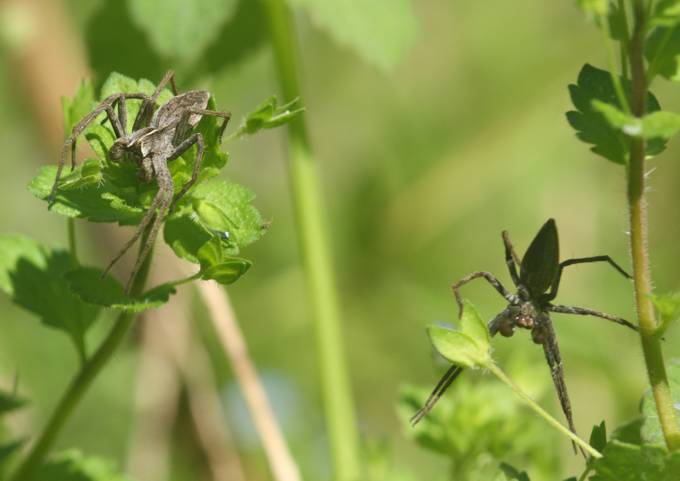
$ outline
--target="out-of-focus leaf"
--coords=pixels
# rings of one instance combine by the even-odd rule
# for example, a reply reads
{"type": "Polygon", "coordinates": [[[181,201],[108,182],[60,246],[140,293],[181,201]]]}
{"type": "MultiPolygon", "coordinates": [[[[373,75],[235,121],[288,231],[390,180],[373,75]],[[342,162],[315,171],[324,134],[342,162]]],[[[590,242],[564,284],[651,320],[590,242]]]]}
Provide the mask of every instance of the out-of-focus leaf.
{"type": "Polygon", "coordinates": [[[596,473],[589,479],[592,481],[677,481],[680,470],[680,452],[669,453],[666,449],[660,446],[635,445],[622,443],[618,441],[609,442],[604,450],[602,458],[594,460],[592,465],[596,473]]]}
{"type": "MultiPolygon", "coordinates": [[[[588,144],[592,144],[591,151],[603,157],[616,163],[623,164],[627,162],[630,149],[630,139],[619,129],[613,127],[604,115],[593,107],[596,101],[607,104],[621,112],[622,108],[618,101],[610,73],[587,64],[580,71],[576,85],[570,85],[569,90],[572,101],[577,110],[566,112],[568,123],[576,130],[578,138],[588,144]]],[[[646,156],[657,155],[665,149],[666,142],[662,139],[653,139],[646,143],[646,156]]],[[[648,92],[647,101],[647,111],[651,113],[660,110],[659,103],[652,94],[648,92]]],[[[630,92],[630,83],[621,78],[621,83],[626,93],[630,92]]]]}
{"type": "Polygon", "coordinates": [[[233,15],[238,2],[234,0],[193,0],[189,2],[182,0],[128,0],[127,4],[131,17],[136,24],[147,33],[152,44],[163,57],[177,59],[185,62],[195,60],[213,40],[217,37],[222,26],[233,15]]]}
{"type": "Polygon", "coordinates": [[[268,129],[275,128],[284,124],[303,112],[304,108],[300,106],[299,97],[283,105],[278,106],[276,97],[273,96],[268,99],[256,107],[252,112],[247,115],[242,124],[237,131],[237,135],[251,135],[263,129],[268,129]]]}
{"type": "Polygon", "coordinates": [[[417,27],[412,5],[410,0],[338,0],[331,2],[324,0],[290,0],[292,5],[305,9],[317,26],[330,34],[339,44],[348,46],[356,50],[363,59],[385,71],[394,67],[414,41],[417,27]]]}
{"type": "Polygon", "coordinates": [[[41,466],[34,477],[36,481],[129,481],[131,479],[118,471],[113,463],[103,458],[91,457],[86,457],[77,450],[70,450],[55,455],[41,466]]]}
{"type": "Polygon", "coordinates": [[[662,337],[663,335],[672,324],[680,318],[680,292],[667,294],[655,295],[650,296],[660,316],[660,324],[657,330],[659,337],[662,337]]]}
{"type": "Polygon", "coordinates": [[[23,444],[25,442],[21,440],[17,440],[11,442],[0,445],[0,479],[5,479],[2,478],[3,470],[4,466],[12,455],[16,453],[23,444]]]}
{"type": "Polygon", "coordinates": [[[676,26],[680,21],[680,1],[676,0],[661,0],[655,4],[654,11],[649,21],[651,25],[658,25],[668,27],[676,26]]]}
{"type": "Polygon", "coordinates": [[[639,137],[647,139],[660,139],[667,140],[674,136],[680,129],[680,114],[664,111],[657,111],[646,115],[640,119],[626,114],[612,105],[594,99],[593,104],[593,108],[602,114],[610,125],[612,127],[619,130],[630,137],[639,137]]]}
{"type": "Polygon", "coordinates": [[[13,298],[15,303],[40,317],[43,323],[66,332],[72,339],[81,355],[84,355],[84,339],[86,331],[98,315],[99,309],[83,302],[71,293],[64,280],[64,274],[76,266],[76,262],[68,252],[60,250],[49,251],[34,240],[23,236],[0,236],[0,288],[13,298]]]}
{"type": "Polygon", "coordinates": [[[608,14],[609,8],[609,0],[577,0],[578,5],[586,14],[596,16],[603,16],[608,14]]]}
{"type": "MultiPolygon", "coordinates": [[[[645,394],[642,401],[642,414],[644,420],[641,429],[641,434],[642,440],[646,443],[663,445],[665,441],[659,420],[655,402],[652,392],[649,389],[645,394]]],[[[676,414],[676,419],[680,419],[680,359],[672,359],[667,362],[666,368],[673,404],[676,414]]],[[[680,421],[678,421],[678,426],[680,429],[680,421]]]]}
{"type": "Polygon", "coordinates": [[[172,284],[163,284],[148,291],[137,298],[130,297],[119,282],[109,275],[102,277],[101,269],[90,267],[80,267],[67,273],[65,278],[71,291],[87,303],[110,308],[133,312],[140,312],[145,310],[159,307],[167,302],[170,296],[176,292],[172,284]]]}
{"type": "Polygon", "coordinates": [[[501,463],[499,467],[505,475],[506,479],[509,481],[517,480],[515,481],[531,481],[527,473],[523,471],[521,472],[512,466],[506,463],[501,463]]]}
{"type": "Polygon", "coordinates": [[[17,396],[13,394],[2,391],[0,391],[0,415],[20,408],[26,404],[26,400],[17,396]]]}
{"type": "Polygon", "coordinates": [[[649,64],[648,72],[650,82],[657,73],[669,80],[676,81],[680,81],[680,25],[676,25],[671,27],[659,27],[654,30],[645,44],[645,56],[649,64]]]}
{"type": "Polygon", "coordinates": [[[607,443],[607,437],[605,421],[602,421],[599,425],[595,425],[592,429],[589,441],[589,444],[598,451],[602,451],[605,447],[607,443]]]}

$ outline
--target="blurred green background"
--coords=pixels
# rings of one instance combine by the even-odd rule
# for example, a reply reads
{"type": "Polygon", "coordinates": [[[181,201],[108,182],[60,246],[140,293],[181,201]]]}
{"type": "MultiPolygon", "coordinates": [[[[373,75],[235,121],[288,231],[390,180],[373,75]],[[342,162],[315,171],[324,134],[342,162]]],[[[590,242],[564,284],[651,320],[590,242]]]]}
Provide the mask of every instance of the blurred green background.
{"type": "MultiPolygon", "coordinates": [[[[419,448],[405,436],[396,412],[399,387],[406,383],[429,388],[440,375],[423,328],[429,323],[455,321],[455,305],[449,285],[474,269],[494,272],[507,284],[500,233],[507,228],[521,253],[547,217],[557,218],[563,258],[607,254],[627,267],[625,187],[622,168],[593,155],[575,136],[563,114],[571,108],[567,88],[585,62],[607,69],[600,32],[568,1],[478,2],[471,0],[421,0],[412,4],[418,28],[411,44],[392,71],[377,69],[315,26],[303,11],[296,16],[302,59],[303,102],[322,176],[341,297],[346,347],[361,431],[366,438],[388,440],[398,471],[417,473],[413,479],[444,479],[446,460],[419,448]]],[[[282,129],[227,145],[232,160],[223,173],[257,192],[256,206],[272,223],[267,235],[244,253],[255,265],[229,292],[252,355],[265,382],[295,456],[309,480],[329,480],[330,472],[318,384],[317,364],[291,207],[282,129]]],[[[201,86],[213,90],[219,107],[233,112],[233,126],[259,102],[278,90],[260,3],[243,0],[196,62],[177,63],[156,53],[120,0],[71,0],[58,2],[82,48],[96,83],[113,71],[157,81],[167,67],[176,69],[179,89],[201,86]]],[[[39,165],[59,158],[41,128],[26,69],[17,63],[16,33],[5,8],[0,56],[0,203],[0,232],[28,234],[50,245],[66,245],[65,223],[24,189],[39,165]]],[[[578,430],[584,435],[604,418],[611,427],[635,417],[646,382],[638,337],[598,319],[554,315],[578,430]]],[[[11,422],[15,432],[32,433],[39,429],[77,366],[67,336],[58,335],[0,296],[0,383],[6,388],[18,371],[21,391],[31,399],[31,408],[11,422]]],[[[108,456],[124,467],[134,416],[132,401],[137,360],[136,335],[94,386],[58,442],[61,447],[79,446],[88,453],[108,456]]],[[[650,250],[655,287],[661,292],[678,289],[679,226],[677,185],[680,174],[677,142],[650,165],[650,250]]],[[[564,304],[583,305],[634,319],[631,285],[605,264],[573,267],[563,277],[559,299],[564,304]]],[[[249,480],[268,479],[266,464],[228,365],[217,363],[222,399],[249,480]]],[[[532,369],[528,382],[543,383],[542,403],[562,419],[540,348],[523,332],[510,339],[494,340],[500,366],[509,366],[519,356],[532,369]]],[[[172,479],[208,479],[182,425],[180,411],[172,479]]],[[[463,291],[489,319],[503,307],[502,299],[482,281],[463,291]]],[[[535,422],[561,458],[559,474],[574,473],[580,464],[568,442],[535,422]]],[[[81,223],[78,228],[89,259],[102,265],[113,253],[100,250],[90,228],[81,223]]],[[[680,91],[660,80],[652,88],[663,106],[678,109],[680,91]]],[[[668,357],[680,355],[677,328],[669,332],[664,346],[668,357]]],[[[92,346],[110,324],[106,320],[92,329],[92,346]]],[[[52,58],[55,76],[71,64],[52,58]]],[[[453,388],[443,401],[450,404],[458,395],[453,388]]],[[[202,317],[199,305],[186,316],[202,317]]]]}

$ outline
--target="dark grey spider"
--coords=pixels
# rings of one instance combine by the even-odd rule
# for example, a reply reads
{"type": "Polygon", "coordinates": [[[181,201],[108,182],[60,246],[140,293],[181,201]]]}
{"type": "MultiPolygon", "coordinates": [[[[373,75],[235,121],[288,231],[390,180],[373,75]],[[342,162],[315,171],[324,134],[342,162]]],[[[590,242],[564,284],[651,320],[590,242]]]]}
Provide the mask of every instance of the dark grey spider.
{"type": "Polygon", "coordinates": [[[109,158],[114,161],[129,160],[138,164],[142,181],[149,182],[155,179],[158,185],[158,191],[134,235],[108,265],[104,274],[128,251],[151,224],[126,286],[126,291],[130,292],[131,284],[154,243],[161,225],[174,205],[191,187],[197,180],[204,151],[204,140],[201,133],[193,131],[204,114],[224,118],[218,134],[220,141],[230,116],[229,112],[206,110],[211,94],[206,90],[192,90],[178,95],[174,82],[174,72],[168,71],[151,96],[141,93],[120,93],[109,96],[75,126],[63,147],[55,181],[48,200],[50,207],[54,201],[60,177],[69,149],[71,150],[71,167],[75,165],[75,148],[77,139],[104,111],[113,129],[116,139],[109,149],[109,158]],[[172,178],[167,164],[180,156],[194,144],[198,145],[191,178],[175,196],[172,178]],[[130,133],[126,133],[127,118],[126,99],[141,99],[142,103],[130,133]],[[156,100],[169,82],[172,87],[174,97],[157,109],[156,100]]]}
{"type": "MultiPolygon", "coordinates": [[[[452,287],[461,313],[463,304],[459,289],[465,284],[477,278],[484,278],[508,301],[509,305],[488,324],[489,331],[492,337],[499,332],[506,337],[513,336],[516,327],[529,329],[534,343],[543,345],[544,352],[561,405],[571,431],[576,432],[573,420],[572,410],[564,378],[563,366],[552,321],[549,316],[549,312],[596,316],[625,326],[635,330],[639,329],[626,320],[616,316],[586,308],[552,304],[557,294],[563,268],[575,264],[597,262],[607,262],[628,279],[632,277],[607,255],[570,259],[559,262],[559,244],[557,230],[554,219],[549,219],[542,227],[534,239],[520,262],[506,230],[502,234],[505,249],[505,259],[513,282],[517,288],[517,294],[510,293],[492,273],[482,271],[474,272],[456,282],[452,287]]],[[[435,387],[424,405],[411,419],[413,425],[417,424],[432,408],[449,386],[462,373],[463,367],[452,365],[435,387]]]]}

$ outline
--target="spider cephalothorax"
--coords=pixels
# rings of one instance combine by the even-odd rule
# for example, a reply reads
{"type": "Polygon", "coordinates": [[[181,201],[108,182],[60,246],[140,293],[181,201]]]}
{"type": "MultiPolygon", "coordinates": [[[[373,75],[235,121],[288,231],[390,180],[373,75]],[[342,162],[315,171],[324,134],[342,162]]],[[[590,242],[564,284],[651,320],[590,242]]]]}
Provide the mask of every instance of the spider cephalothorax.
{"type": "MultiPolygon", "coordinates": [[[[630,278],[628,274],[607,255],[570,259],[559,262],[559,243],[556,225],[554,219],[549,219],[542,227],[520,261],[509,238],[508,232],[503,231],[502,236],[505,248],[505,259],[512,280],[517,289],[517,293],[510,293],[492,273],[481,271],[474,272],[456,282],[452,287],[461,313],[463,304],[459,290],[463,285],[476,278],[485,278],[508,302],[508,306],[487,324],[492,336],[498,333],[507,337],[512,336],[517,328],[529,329],[534,343],[542,345],[544,352],[562,408],[569,424],[570,429],[575,432],[570,402],[565,384],[562,362],[553,326],[549,313],[553,312],[597,316],[636,330],[636,326],[622,318],[590,309],[581,307],[558,305],[552,303],[557,294],[563,269],[569,265],[594,262],[607,262],[623,275],[630,278]]],[[[415,424],[431,409],[444,392],[462,371],[462,367],[454,365],[446,372],[433,391],[423,407],[413,417],[411,421],[415,424]]]]}

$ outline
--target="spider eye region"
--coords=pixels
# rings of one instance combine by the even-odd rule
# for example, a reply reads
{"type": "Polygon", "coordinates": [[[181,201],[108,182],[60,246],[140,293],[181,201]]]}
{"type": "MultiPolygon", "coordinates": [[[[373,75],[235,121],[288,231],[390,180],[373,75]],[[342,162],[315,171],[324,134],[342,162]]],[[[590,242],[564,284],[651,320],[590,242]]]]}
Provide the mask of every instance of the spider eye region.
{"type": "Polygon", "coordinates": [[[124,159],[125,155],[127,151],[127,146],[124,142],[124,139],[121,138],[116,140],[111,146],[109,150],[109,156],[111,160],[118,161],[124,159]]]}

